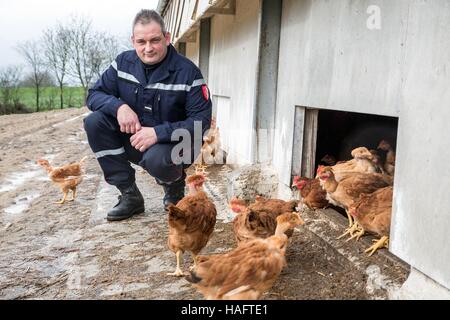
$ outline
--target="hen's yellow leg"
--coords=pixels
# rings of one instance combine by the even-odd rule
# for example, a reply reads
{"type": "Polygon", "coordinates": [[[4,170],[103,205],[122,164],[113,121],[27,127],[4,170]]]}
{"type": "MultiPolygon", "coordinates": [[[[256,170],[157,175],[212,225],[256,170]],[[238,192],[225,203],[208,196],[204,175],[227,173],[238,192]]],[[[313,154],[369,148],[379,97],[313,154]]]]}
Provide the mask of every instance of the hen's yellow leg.
{"type": "Polygon", "coordinates": [[[380,248],[384,248],[382,247],[388,248],[389,242],[389,238],[388,236],[384,236],[380,238],[382,239],[376,240],[372,240],[376,243],[372,245],[372,246],[365,250],[366,253],[370,251],[369,256],[371,256],[374,252],[380,248]]]}
{"type": "Polygon", "coordinates": [[[348,233],[352,237],[355,231],[359,231],[358,226],[358,225],[355,221],[350,227],[346,229],[344,233],[340,235],[337,239],[339,239],[347,235],[348,233]]]}
{"type": "Polygon", "coordinates": [[[197,254],[196,256],[193,252],[192,255],[194,263],[193,266],[190,267],[190,271],[196,270],[195,269],[197,266],[197,254]]]}
{"type": "Polygon", "coordinates": [[[167,273],[167,275],[175,276],[180,277],[184,276],[183,272],[180,267],[181,262],[182,258],[182,251],[180,250],[179,249],[176,253],[177,266],[175,272],[173,273],[167,273]]]}
{"type": "Polygon", "coordinates": [[[196,164],[198,165],[195,165],[195,174],[201,174],[206,175],[206,171],[207,165],[200,164],[196,164]]]}
{"type": "Polygon", "coordinates": [[[65,200],[66,202],[67,194],[69,192],[65,191],[64,192],[63,199],[57,202],[54,203],[59,204],[64,204],[65,200]]]}
{"type": "Polygon", "coordinates": [[[348,211],[346,211],[349,223],[349,227],[350,229],[353,225],[354,224],[351,214],[348,213],[348,211]]]}
{"type": "Polygon", "coordinates": [[[365,230],[361,227],[358,226],[356,222],[355,223],[354,225],[357,225],[356,230],[357,230],[355,234],[351,235],[352,236],[345,241],[347,242],[355,238],[357,242],[360,238],[362,236],[365,234],[365,230]]]}
{"type": "Polygon", "coordinates": [[[76,196],[76,189],[72,189],[71,192],[72,190],[72,198],[69,200],[67,201],[74,201],[76,196]]]}

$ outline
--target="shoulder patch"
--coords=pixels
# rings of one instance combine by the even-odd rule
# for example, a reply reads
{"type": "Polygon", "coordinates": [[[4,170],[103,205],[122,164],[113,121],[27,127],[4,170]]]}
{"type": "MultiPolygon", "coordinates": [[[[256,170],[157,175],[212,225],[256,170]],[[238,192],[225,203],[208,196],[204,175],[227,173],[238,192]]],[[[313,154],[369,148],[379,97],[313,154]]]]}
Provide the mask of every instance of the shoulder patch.
{"type": "Polygon", "coordinates": [[[209,100],[209,90],[207,86],[208,85],[202,85],[202,91],[204,99],[207,101],[209,100]]]}

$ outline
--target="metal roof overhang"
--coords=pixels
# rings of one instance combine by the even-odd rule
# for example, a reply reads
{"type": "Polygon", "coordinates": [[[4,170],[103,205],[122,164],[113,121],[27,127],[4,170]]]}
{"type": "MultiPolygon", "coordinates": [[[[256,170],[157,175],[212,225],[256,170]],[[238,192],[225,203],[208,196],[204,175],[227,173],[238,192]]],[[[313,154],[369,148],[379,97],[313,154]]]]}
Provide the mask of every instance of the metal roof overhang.
{"type": "MultiPolygon", "coordinates": [[[[215,15],[220,14],[234,15],[236,6],[236,0],[208,0],[208,4],[205,9],[201,12],[196,12],[191,16],[190,21],[187,25],[187,27],[178,34],[172,31],[173,40],[175,44],[179,42],[188,42],[195,41],[194,38],[196,32],[199,28],[201,20],[207,18],[211,17],[215,15]]],[[[167,21],[165,15],[167,10],[169,6],[174,0],[159,0],[157,7],[157,11],[162,15],[166,22],[167,21]]],[[[197,1],[196,8],[199,0],[195,0],[197,1]]]]}

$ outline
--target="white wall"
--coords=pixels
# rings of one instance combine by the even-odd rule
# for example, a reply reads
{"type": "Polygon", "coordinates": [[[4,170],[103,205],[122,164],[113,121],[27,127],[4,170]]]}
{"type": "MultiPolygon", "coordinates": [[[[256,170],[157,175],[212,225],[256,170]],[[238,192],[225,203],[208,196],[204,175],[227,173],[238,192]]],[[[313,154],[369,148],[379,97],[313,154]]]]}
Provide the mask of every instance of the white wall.
{"type": "Polygon", "coordinates": [[[223,100],[223,105],[228,107],[221,110],[218,104],[217,117],[218,124],[224,143],[225,149],[229,152],[227,162],[241,164],[248,164],[252,162],[253,158],[254,139],[252,130],[253,126],[255,98],[258,49],[258,30],[260,5],[259,0],[238,0],[236,4],[236,15],[216,15],[212,18],[211,27],[211,45],[209,79],[210,91],[213,96],[219,96],[219,100],[223,100]],[[225,124],[219,119],[228,119],[232,120],[225,124]],[[220,114],[223,110],[226,114],[220,114]]]}
{"type": "Polygon", "coordinates": [[[186,45],[186,57],[190,59],[192,61],[198,66],[199,66],[199,33],[200,35],[199,29],[196,33],[196,41],[194,42],[187,42],[186,45]]]}
{"type": "Polygon", "coordinates": [[[446,166],[446,160],[450,155],[450,127],[447,123],[450,118],[449,104],[450,100],[450,3],[444,0],[426,1],[417,0],[413,1],[368,1],[284,0],[283,7],[275,141],[273,163],[280,176],[280,195],[287,195],[292,163],[294,105],[394,116],[399,116],[395,186],[391,245],[390,250],[409,264],[450,289],[450,197],[446,193],[450,186],[450,171],[446,166]],[[370,5],[378,5],[381,10],[381,30],[370,30],[365,26],[369,15],[366,11],[370,5]]]}
{"type": "Polygon", "coordinates": [[[450,158],[450,39],[449,35],[450,25],[450,1],[440,0],[438,1],[410,1],[405,61],[404,85],[401,91],[399,137],[397,145],[396,187],[393,223],[395,227],[392,231],[391,250],[414,267],[450,289],[450,198],[448,194],[450,187],[450,171],[446,160],[450,158]]]}

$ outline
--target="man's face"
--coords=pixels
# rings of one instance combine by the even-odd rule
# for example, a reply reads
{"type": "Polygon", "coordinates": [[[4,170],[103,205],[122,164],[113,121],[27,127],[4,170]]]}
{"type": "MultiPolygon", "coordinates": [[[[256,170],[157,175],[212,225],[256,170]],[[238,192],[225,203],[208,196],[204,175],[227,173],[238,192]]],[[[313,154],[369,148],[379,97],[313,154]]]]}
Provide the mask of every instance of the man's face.
{"type": "Polygon", "coordinates": [[[145,25],[140,23],[135,25],[131,39],[134,47],[139,58],[146,64],[156,64],[162,61],[165,57],[167,53],[167,49],[170,43],[170,34],[168,31],[165,36],[163,34],[160,25],[156,22],[153,21],[145,25]]]}

